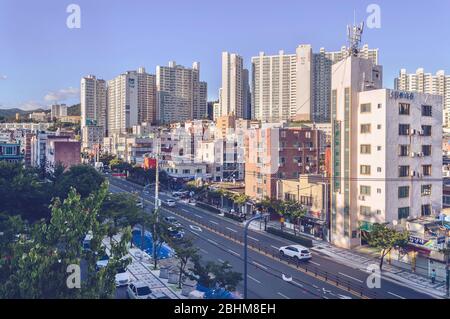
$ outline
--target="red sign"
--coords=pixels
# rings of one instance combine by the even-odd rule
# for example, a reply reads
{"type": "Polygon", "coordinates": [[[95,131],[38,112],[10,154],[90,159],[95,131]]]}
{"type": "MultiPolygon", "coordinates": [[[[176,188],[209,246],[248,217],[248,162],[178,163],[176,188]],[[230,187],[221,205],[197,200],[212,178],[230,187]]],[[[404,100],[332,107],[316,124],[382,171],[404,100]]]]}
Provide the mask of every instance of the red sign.
{"type": "Polygon", "coordinates": [[[145,170],[151,169],[155,169],[156,167],[156,159],[152,158],[144,158],[144,164],[143,166],[145,170]]]}

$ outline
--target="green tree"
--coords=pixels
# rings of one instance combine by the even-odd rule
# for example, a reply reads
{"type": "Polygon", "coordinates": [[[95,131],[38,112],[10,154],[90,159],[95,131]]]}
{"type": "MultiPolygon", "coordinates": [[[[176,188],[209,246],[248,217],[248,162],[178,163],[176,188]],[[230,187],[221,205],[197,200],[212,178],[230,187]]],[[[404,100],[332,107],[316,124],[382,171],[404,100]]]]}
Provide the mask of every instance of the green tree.
{"type": "Polygon", "coordinates": [[[19,164],[8,163],[4,161],[0,161],[0,191],[1,207],[2,211],[11,216],[17,215],[21,215],[22,218],[31,222],[45,218],[49,218],[50,214],[49,205],[53,196],[53,191],[46,181],[39,178],[38,170],[23,167],[23,165],[19,164]]]}
{"type": "Polygon", "coordinates": [[[73,166],[60,177],[55,186],[55,195],[60,198],[65,198],[72,187],[76,187],[77,191],[81,196],[82,198],[86,198],[92,193],[98,190],[104,181],[104,177],[91,166],[85,165],[76,165],[78,166],[73,166]]]}
{"type": "Polygon", "coordinates": [[[99,215],[100,221],[103,222],[111,221],[115,227],[121,228],[129,226],[132,227],[139,223],[141,220],[141,215],[142,213],[140,208],[136,206],[136,198],[128,193],[114,193],[107,196],[103,202],[99,215]]]}
{"type": "Polygon", "coordinates": [[[368,244],[373,247],[377,248],[381,250],[380,265],[380,270],[382,269],[385,256],[394,248],[399,249],[403,249],[408,245],[409,241],[409,234],[407,231],[399,232],[394,229],[390,228],[386,225],[382,224],[374,224],[371,231],[368,236],[368,244]]]}
{"type": "Polygon", "coordinates": [[[105,183],[98,191],[83,199],[74,189],[70,190],[66,199],[62,202],[56,198],[51,207],[52,215],[49,224],[43,221],[36,223],[30,228],[25,236],[20,236],[11,246],[12,254],[11,258],[1,265],[0,273],[7,273],[7,277],[0,285],[0,298],[25,298],[30,299],[59,298],[113,298],[115,290],[115,283],[114,278],[118,268],[128,264],[129,260],[124,259],[131,236],[131,229],[124,229],[120,241],[111,243],[109,265],[97,272],[95,268],[98,258],[105,253],[105,246],[101,243],[107,234],[97,217],[101,206],[107,192],[107,187],[105,183]],[[67,285],[68,274],[67,270],[69,265],[82,265],[85,265],[85,277],[81,283],[81,289],[70,289],[67,285]],[[90,245],[90,250],[83,250],[82,243],[84,238],[90,232],[93,236],[90,245]]]}
{"type": "Polygon", "coordinates": [[[192,240],[187,238],[180,239],[182,240],[172,242],[172,248],[174,249],[176,258],[177,258],[178,264],[179,277],[178,284],[178,288],[182,289],[182,283],[184,278],[189,275],[186,268],[189,262],[195,259],[198,252],[198,249],[194,247],[192,240]]]}
{"type": "Polygon", "coordinates": [[[203,263],[199,255],[195,255],[192,259],[193,263],[193,268],[189,269],[193,275],[190,275],[191,279],[196,279],[199,284],[205,287],[210,288],[214,288],[218,287],[223,288],[229,291],[235,291],[237,286],[243,279],[241,273],[232,271],[232,266],[227,262],[217,263],[210,261],[203,263]]]}

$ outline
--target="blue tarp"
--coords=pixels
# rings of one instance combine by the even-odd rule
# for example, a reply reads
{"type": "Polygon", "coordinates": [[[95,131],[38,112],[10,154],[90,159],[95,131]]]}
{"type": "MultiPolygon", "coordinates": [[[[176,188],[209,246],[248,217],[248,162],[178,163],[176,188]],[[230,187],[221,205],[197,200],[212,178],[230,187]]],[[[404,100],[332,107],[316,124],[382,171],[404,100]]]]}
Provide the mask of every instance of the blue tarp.
{"type": "MultiPolygon", "coordinates": [[[[157,253],[159,259],[166,259],[172,257],[173,254],[172,249],[165,244],[163,244],[157,253]]],[[[151,256],[153,255],[153,244],[151,234],[152,233],[146,232],[144,242],[144,251],[151,256]]],[[[132,233],[133,241],[134,245],[142,249],[141,240],[142,236],[141,235],[141,231],[139,230],[134,230],[132,233]]]]}

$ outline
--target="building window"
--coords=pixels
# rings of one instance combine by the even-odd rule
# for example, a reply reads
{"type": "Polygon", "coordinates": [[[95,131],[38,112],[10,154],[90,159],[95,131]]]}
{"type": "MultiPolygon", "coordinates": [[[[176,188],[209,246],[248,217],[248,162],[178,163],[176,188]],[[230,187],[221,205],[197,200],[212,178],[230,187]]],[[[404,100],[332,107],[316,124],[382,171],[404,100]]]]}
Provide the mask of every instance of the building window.
{"type": "Polygon", "coordinates": [[[381,194],[382,193],[382,189],[378,188],[377,190],[377,194],[381,194]]]}
{"type": "Polygon", "coordinates": [[[398,197],[399,199],[404,198],[409,198],[410,187],[408,186],[402,186],[398,188],[398,197]]]}
{"type": "Polygon", "coordinates": [[[410,104],[408,103],[399,103],[399,115],[410,115],[410,104]]]}
{"type": "Polygon", "coordinates": [[[404,208],[399,208],[398,211],[398,218],[399,220],[408,218],[410,214],[410,207],[402,207],[404,208]]]}
{"type": "Polygon", "coordinates": [[[399,166],[399,177],[409,177],[410,173],[410,166],[399,166]]]}
{"type": "Polygon", "coordinates": [[[421,188],[421,195],[424,196],[430,196],[431,194],[432,189],[432,185],[422,185],[421,188]]]}
{"type": "Polygon", "coordinates": [[[432,115],[432,106],[430,105],[422,105],[422,116],[431,117],[432,115]]]}
{"type": "Polygon", "coordinates": [[[377,129],[380,130],[382,129],[382,125],[378,124],[380,125],[377,125],[377,129]]]}
{"type": "Polygon", "coordinates": [[[378,109],[381,109],[382,108],[382,104],[378,104],[378,109]]]}
{"type": "Polygon", "coordinates": [[[371,146],[370,144],[368,145],[361,145],[360,148],[360,153],[363,154],[371,154],[371,146]]]}
{"type": "Polygon", "coordinates": [[[382,147],[381,146],[377,146],[377,150],[380,151],[382,150],[382,147]]]}
{"type": "Polygon", "coordinates": [[[431,156],[432,150],[432,146],[430,145],[422,145],[422,150],[423,156],[431,156]]]}
{"type": "Polygon", "coordinates": [[[360,168],[360,174],[363,175],[370,175],[371,173],[371,166],[365,165],[361,165],[360,168]]]}
{"type": "Polygon", "coordinates": [[[371,111],[371,104],[369,103],[364,103],[366,104],[361,104],[360,114],[361,113],[370,113],[371,111]]]}
{"type": "Polygon", "coordinates": [[[371,188],[370,186],[360,185],[360,195],[370,196],[371,194],[371,188]]]}
{"type": "Polygon", "coordinates": [[[382,168],[380,167],[378,167],[377,170],[378,173],[381,173],[382,172],[382,168]]]}
{"type": "Polygon", "coordinates": [[[365,206],[360,206],[360,214],[361,216],[370,217],[373,215],[372,212],[371,207],[365,206]]]}
{"type": "Polygon", "coordinates": [[[361,124],[361,134],[366,134],[371,133],[371,124],[361,124]]]}
{"type": "Polygon", "coordinates": [[[404,157],[408,156],[409,154],[409,145],[399,145],[399,156],[404,157]]]}
{"type": "Polygon", "coordinates": [[[432,132],[432,126],[426,125],[422,125],[423,136],[431,136],[432,132]]]}
{"type": "Polygon", "coordinates": [[[429,204],[425,204],[427,205],[422,205],[421,208],[421,215],[424,216],[430,216],[431,214],[431,205],[429,204]]]}
{"type": "Polygon", "coordinates": [[[423,171],[423,175],[426,176],[431,176],[432,174],[432,166],[430,165],[423,165],[422,167],[423,171]]]}
{"type": "Polygon", "coordinates": [[[404,136],[410,135],[409,134],[410,125],[408,124],[399,124],[399,135],[404,136]]]}

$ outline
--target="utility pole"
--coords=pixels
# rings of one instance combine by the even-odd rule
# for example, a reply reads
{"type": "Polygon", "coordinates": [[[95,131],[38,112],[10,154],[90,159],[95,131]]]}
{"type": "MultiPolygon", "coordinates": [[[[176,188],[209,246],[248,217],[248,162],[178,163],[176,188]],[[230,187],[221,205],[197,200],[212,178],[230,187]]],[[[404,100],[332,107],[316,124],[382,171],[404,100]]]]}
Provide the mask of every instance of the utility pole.
{"type": "MultiPolygon", "coordinates": [[[[155,153],[156,164],[155,165],[155,206],[154,204],[155,209],[154,212],[155,216],[155,221],[153,224],[153,237],[156,238],[157,230],[157,226],[159,223],[159,208],[160,204],[159,197],[159,148],[160,136],[160,132],[158,129],[157,134],[155,141],[156,150],[155,153]]],[[[155,266],[156,264],[157,255],[156,246],[156,242],[153,242],[153,257],[155,261],[155,266]]]]}

